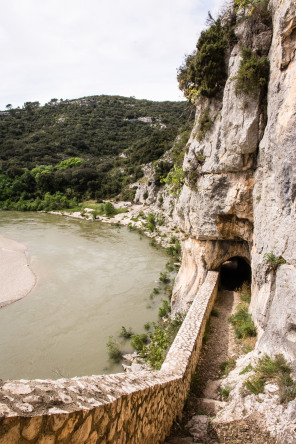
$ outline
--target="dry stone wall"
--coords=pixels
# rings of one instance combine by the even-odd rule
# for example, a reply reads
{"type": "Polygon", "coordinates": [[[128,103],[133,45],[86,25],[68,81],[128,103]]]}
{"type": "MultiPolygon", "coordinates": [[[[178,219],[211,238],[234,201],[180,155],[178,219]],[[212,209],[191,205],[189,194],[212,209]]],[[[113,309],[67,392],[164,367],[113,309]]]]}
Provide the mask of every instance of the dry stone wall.
{"type": "Polygon", "coordinates": [[[191,377],[197,364],[206,322],[214,303],[217,291],[218,272],[209,272],[194,301],[169,351],[160,371],[143,371],[136,373],[123,373],[110,375],[90,376],[69,379],[51,380],[38,380],[0,381],[0,444],[28,443],[41,444],[69,443],[73,444],[114,443],[154,443],[162,442],[170,430],[174,419],[181,416],[184,403],[189,389],[191,377]]]}

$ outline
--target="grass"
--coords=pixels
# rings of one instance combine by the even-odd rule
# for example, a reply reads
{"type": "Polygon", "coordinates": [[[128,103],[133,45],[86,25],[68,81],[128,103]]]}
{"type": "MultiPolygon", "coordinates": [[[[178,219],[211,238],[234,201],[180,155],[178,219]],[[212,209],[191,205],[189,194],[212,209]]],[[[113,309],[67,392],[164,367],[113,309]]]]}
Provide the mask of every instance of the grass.
{"type": "Polygon", "coordinates": [[[253,370],[253,368],[251,364],[249,364],[238,374],[241,375],[242,375],[252,370],[253,370]]]}
{"type": "Polygon", "coordinates": [[[282,354],[278,354],[273,358],[267,355],[260,359],[254,369],[254,375],[245,382],[245,386],[247,390],[256,395],[264,392],[266,382],[273,382],[278,386],[279,398],[280,403],[284,404],[296,398],[296,386],[291,377],[292,368],[287,363],[283,355],[282,354]]]}
{"type": "Polygon", "coordinates": [[[227,387],[221,388],[220,389],[220,394],[223,400],[226,400],[230,397],[229,396],[231,389],[228,385],[227,387]]]}
{"type": "Polygon", "coordinates": [[[286,260],[281,256],[275,256],[272,252],[270,253],[265,253],[264,256],[265,261],[266,261],[273,272],[276,272],[277,268],[281,265],[286,263],[286,260]]]}
{"type": "Polygon", "coordinates": [[[227,376],[230,372],[232,370],[236,367],[236,362],[235,358],[232,357],[227,360],[221,363],[220,366],[221,376],[227,376]]]}
{"type": "Polygon", "coordinates": [[[233,325],[236,337],[239,339],[244,339],[248,337],[256,337],[257,335],[256,329],[251,317],[251,316],[248,312],[248,304],[242,303],[237,306],[237,310],[235,314],[229,317],[229,322],[233,325]]]}
{"type": "Polygon", "coordinates": [[[236,290],[239,294],[242,302],[237,306],[235,314],[229,317],[229,322],[233,325],[236,337],[239,339],[245,340],[249,338],[255,338],[257,335],[257,331],[250,314],[248,312],[249,304],[251,300],[251,290],[249,284],[243,283],[242,287],[236,290]]]}

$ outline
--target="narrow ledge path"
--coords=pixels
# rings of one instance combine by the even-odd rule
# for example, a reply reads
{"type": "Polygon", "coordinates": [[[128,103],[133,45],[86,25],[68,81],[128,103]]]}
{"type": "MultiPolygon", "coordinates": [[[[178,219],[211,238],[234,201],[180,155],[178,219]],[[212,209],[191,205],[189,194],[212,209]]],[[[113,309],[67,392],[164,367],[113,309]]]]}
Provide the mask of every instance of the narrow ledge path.
{"type": "Polygon", "coordinates": [[[221,380],[223,371],[220,369],[228,362],[242,354],[241,346],[236,341],[232,327],[228,320],[229,316],[233,313],[240,300],[238,293],[226,290],[220,290],[213,309],[208,330],[206,334],[198,365],[193,379],[192,388],[184,408],[182,422],[174,424],[170,436],[166,438],[165,444],[191,444],[195,443],[216,444],[220,443],[243,444],[274,444],[275,441],[268,432],[264,432],[258,425],[255,415],[243,420],[226,423],[212,423],[211,420],[215,415],[225,404],[221,397],[220,390],[221,380]]]}

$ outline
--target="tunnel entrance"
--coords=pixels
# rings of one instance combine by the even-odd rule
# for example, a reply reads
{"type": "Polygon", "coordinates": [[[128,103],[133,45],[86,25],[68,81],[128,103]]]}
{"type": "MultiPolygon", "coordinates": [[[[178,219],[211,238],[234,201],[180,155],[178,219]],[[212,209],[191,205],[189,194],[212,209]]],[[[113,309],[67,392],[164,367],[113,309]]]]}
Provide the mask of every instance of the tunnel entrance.
{"type": "Polygon", "coordinates": [[[249,283],[251,282],[251,268],[249,264],[243,258],[236,256],[238,257],[233,257],[229,259],[221,265],[220,272],[220,286],[224,289],[233,291],[237,288],[241,287],[241,286],[245,281],[249,283]]]}

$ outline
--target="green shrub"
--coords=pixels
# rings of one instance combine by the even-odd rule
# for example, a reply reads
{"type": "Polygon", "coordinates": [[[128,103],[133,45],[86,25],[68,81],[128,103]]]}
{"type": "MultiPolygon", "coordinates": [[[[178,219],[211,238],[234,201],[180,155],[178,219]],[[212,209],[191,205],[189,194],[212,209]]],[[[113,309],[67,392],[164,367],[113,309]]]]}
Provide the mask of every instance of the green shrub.
{"type": "Polygon", "coordinates": [[[158,315],[160,318],[167,317],[168,315],[171,311],[170,303],[166,300],[162,300],[162,304],[158,311],[158,315]]]}
{"type": "Polygon", "coordinates": [[[174,319],[167,319],[165,323],[161,319],[156,323],[152,323],[152,330],[149,334],[150,343],[148,345],[144,346],[141,352],[141,356],[156,370],[160,368],[166,356],[167,352],[173,341],[184,319],[184,315],[180,313],[177,313],[174,319]]]}
{"type": "Polygon", "coordinates": [[[273,272],[276,272],[277,268],[281,265],[286,263],[286,260],[281,256],[278,257],[276,256],[271,252],[272,253],[266,253],[264,254],[264,258],[273,272]]]}
{"type": "Polygon", "coordinates": [[[130,337],[135,334],[133,332],[130,326],[127,330],[123,325],[121,328],[120,336],[127,339],[132,338],[130,337]]]}
{"type": "Polygon", "coordinates": [[[170,171],[166,177],[161,179],[161,182],[166,183],[169,187],[169,192],[174,195],[177,196],[180,194],[182,187],[184,183],[184,176],[182,167],[179,167],[175,165],[170,171]]]}
{"type": "Polygon", "coordinates": [[[209,108],[206,108],[201,114],[198,120],[198,130],[197,137],[200,142],[205,136],[207,132],[208,131],[209,131],[213,124],[213,122],[210,117],[210,112],[209,108]]]}
{"type": "Polygon", "coordinates": [[[131,345],[133,348],[139,352],[141,352],[146,344],[148,343],[148,338],[147,334],[143,333],[144,334],[132,335],[131,338],[132,338],[131,345]]]}
{"type": "Polygon", "coordinates": [[[154,232],[156,228],[156,219],[154,214],[153,213],[149,213],[147,217],[147,220],[146,227],[150,232],[154,232]]]}
{"type": "Polygon", "coordinates": [[[287,363],[283,355],[279,354],[272,358],[266,355],[258,361],[258,363],[254,369],[254,375],[245,382],[245,387],[251,392],[255,394],[263,393],[265,384],[268,380],[276,383],[279,389],[280,403],[286,403],[296,398],[296,386],[291,377],[292,368],[287,363]]]}
{"type": "Polygon", "coordinates": [[[224,86],[226,79],[225,54],[228,43],[220,19],[219,19],[206,30],[201,32],[199,39],[196,46],[196,52],[186,57],[184,64],[179,68],[178,73],[179,88],[183,91],[185,96],[190,100],[198,93],[207,97],[212,97],[224,86]]]}
{"type": "Polygon", "coordinates": [[[250,95],[256,96],[261,91],[267,92],[267,87],[269,75],[269,62],[266,56],[259,57],[249,48],[242,48],[241,53],[242,58],[237,75],[234,79],[236,80],[235,90],[236,94],[243,93],[250,95]]]}
{"type": "Polygon", "coordinates": [[[108,341],[106,345],[107,347],[108,355],[110,359],[117,363],[119,362],[122,356],[118,343],[114,340],[112,336],[110,336],[108,341]]]}
{"type": "Polygon", "coordinates": [[[104,205],[104,209],[106,216],[113,216],[116,212],[114,205],[110,202],[106,202],[104,205]]]}
{"type": "Polygon", "coordinates": [[[160,275],[159,279],[160,281],[161,282],[165,284],[168,284],[170,282],[170,278],[169,278],[167,273],[165,272],[161,272],[160,275]]]}

